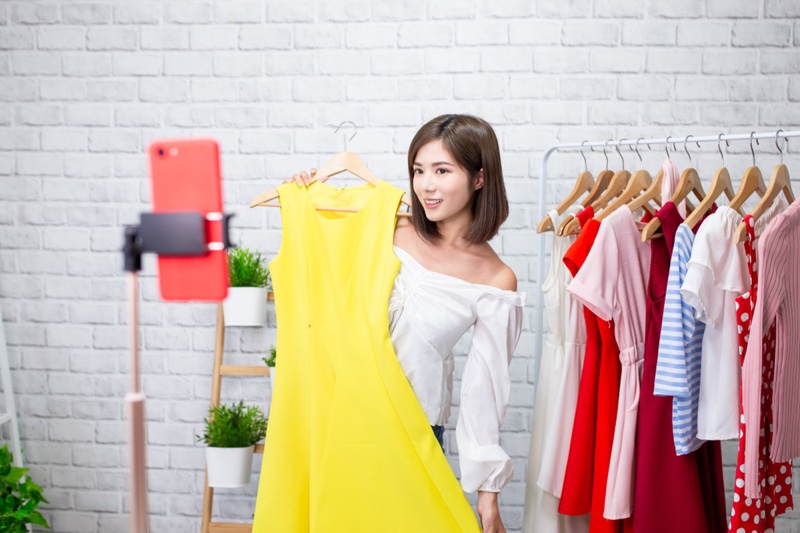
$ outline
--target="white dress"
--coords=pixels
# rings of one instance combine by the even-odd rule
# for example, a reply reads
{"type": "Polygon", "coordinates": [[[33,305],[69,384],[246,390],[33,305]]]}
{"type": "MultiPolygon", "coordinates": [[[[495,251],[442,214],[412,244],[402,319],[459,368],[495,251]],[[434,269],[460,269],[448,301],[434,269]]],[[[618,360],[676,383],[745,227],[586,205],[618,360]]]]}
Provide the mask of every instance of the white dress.
{"type": "MultiPolygon", "coordinates": [[[[743,246],[733,242],[733,236],[743,217],[729,206],[721,206],[703,222],[696,235],[685,279],[681,289],[682,296],[694,308],[696,318],[706,324],[702,345],[699,400],[697,418],[697,437],[702,440],[725,440],[739,438],[740,366],[735,299],[749,289],[749,279],[743,246]]],[[[771,208],[760,217],[756,224],[756,233],[760,234],[772,218],[788,206],[783,197],[779,197],[771,208]]]]}
{"type": "Polygon", "coordinates": [[[460,403],[456,432],[462,487],[467,493],[479,490],[498,492],[514,477],[512,460],[500,445],[500,430],[505,418],[510,392],[509,364],[522,330],[525,294],[474,283],[426,269],[404,250],[395,246],[394,251],[402,263],[389,298],[390,336],[399,362],[431,425],[444,425],[448,422],[452,397],[455,362],[452,350],[465,333],[473,326],[471,344],[462,376],[460,403]]]}
{"type": "MultiPolygon", "coordinates": [[[[588,516],[573,517],[558,514],[558,506],[565,473],[585,351],[586,331],[581,305],[567,293],[566,288],[572,277],[562,260],[568,248],[575,240],[575,236],[561,237],[554,234],[551,251],[550,270],[542,286],[547,318],[547,328],[536,386],[527,472],[525,505],[522,532],[527,533],[559,533],[588,531],[588,516]]],[[[562,219],[554,209],[549,214],[555,228],[559,226],[562,219]]],[[[573,206],[563,216],[577,213],[581,206],[573,206]]]]}

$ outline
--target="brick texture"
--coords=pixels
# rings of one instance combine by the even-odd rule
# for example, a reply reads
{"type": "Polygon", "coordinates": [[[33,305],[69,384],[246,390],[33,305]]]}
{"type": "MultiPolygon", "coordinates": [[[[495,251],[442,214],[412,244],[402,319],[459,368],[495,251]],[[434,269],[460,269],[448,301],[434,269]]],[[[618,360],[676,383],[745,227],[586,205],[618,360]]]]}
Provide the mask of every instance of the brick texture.
{"type": "MultiPolygon", "coordinates": [[[[514,269],[528,297],[526,327],[512,366],[512,402],[501,439],[517,465],[515,481],[501,494],[501,511],[509,532],[520,531],[524,500],[524,483],[534,386],[534,309],[538,289],[535,233],[539,168],[544,149],[555,141],[798,129],[800,125],[800,3],[796,0],[680,0],[671,2],[599,0],[490,1],[486,0],[329,1],[215,0],[122,2],[109,0],[14,0],[0,3],[0,185],[0,294],[27,461],[51,502],[45,509],[55,531],[89,533],[127,530],[125,393],[127,388],[127,311],[119,251],[122,231],[150,201],[145,150],[152,138],[203,135],[217,138],[221,143],[226,211],[236,213],[233,240],[274,255],[281,239],[278,213],[248,209],[249,200],[293,172],[321,164],[344,143],[332,130],[343,120],[355,120],[360,131],[350,144],[379,176],[406,188],[403,160],[412,134],[424,121],[445,112],[472,112],[492,122],[500,138],[512,216],[492,245],[514,269]]],[[[210,393],[215,307],[158,302],[154,261],[147,260],[142,286],[141,327],[143,386],[148,397],[149,477],[152,532],[198,531],[202,491],[203,448],[195,443],[210,393]]],[[[236,364],[256,364],[275,336],[274,309],[268,327],[257,331],[227,330],[227,358],[236,364]]],[[[551,158],[547,205],[554,205],[570,188],[582,162],[577,154],[559,154],[551,158]]],[[[253,510],[256,481],[248,489],[218,496],[218,510],[228,519],[249,520],[253,510]]],[[[222,400],[269,401],[267,382],[226,378],[222,400]]],[[[741,142],[730,145],[726,160],[734,181],[750,163],[749,146],[741,142]]],[[[719,163],[715,145],[692,149],[702,177],[709,179],[719,163]]],[[[756,157],[766,176],[778,160],[773,142],[761,142],[756,157]]],[[[662,161],[662,147],[639,149],[651,172],[662,161]]],[[[800,515],[796,511],[781,519],[779,531],[800,531],[800,515]]],[[[785,160],[796,177],[800,142],[793,141],[785,160]]],[[[606,165],[601,152],[587,152],[590,171],[606,165]]],[[[735,467],[735,445],[726,442],[725,468],[735,467]]],[[[456,464],[452,425],[446,436],[451,463],[456,464]]],[[[457,349],[457,369],[463,369],[467,340],[457,349]]],[[[629,170],[636,156],[623,152],[629,170]]],[[[612,166],[619,165],[616,152],[608,152],[612,166]]],[[[679,145],[676,162],[687,163],[679,145]]]]}

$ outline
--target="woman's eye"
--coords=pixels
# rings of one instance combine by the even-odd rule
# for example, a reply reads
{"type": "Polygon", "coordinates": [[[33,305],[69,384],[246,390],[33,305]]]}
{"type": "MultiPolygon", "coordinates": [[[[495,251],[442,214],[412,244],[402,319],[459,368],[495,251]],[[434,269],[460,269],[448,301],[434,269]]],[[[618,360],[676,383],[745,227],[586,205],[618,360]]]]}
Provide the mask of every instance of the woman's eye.
{"type": "Polygon", "coordinates": [[[414,169],[413,173],[416,175],[418,175],[422,174],[422,170],[420,169],[414,169]]]}
{"type": "Polygon", "coordinates": [[[439,168],[438,170],[437,168],[437,173],[442,174],[448,173],[447,172],[447,170],[443,168],[439,168]]]}

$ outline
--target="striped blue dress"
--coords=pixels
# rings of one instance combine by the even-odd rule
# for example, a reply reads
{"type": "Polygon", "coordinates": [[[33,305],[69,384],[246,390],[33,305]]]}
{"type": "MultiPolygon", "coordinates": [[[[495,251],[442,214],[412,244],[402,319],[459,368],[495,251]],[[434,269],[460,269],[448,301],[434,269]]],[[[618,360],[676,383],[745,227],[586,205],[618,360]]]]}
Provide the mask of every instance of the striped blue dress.
{"type": "Polygon", "coordinates": [[[694,240],[694,232],[685,224],[681,224],[677,230],[670,265],[661,333],[659,343],[654,392],[654,396],[673,396],[672,413],[673,437],[677,455],[688,454],[698,449],[704,443],[697,438],[697,419],[699,396],[702,344],[706,324],[695,320],[694,309],[683,299],[680,289],[686,276],[694,240]]]}

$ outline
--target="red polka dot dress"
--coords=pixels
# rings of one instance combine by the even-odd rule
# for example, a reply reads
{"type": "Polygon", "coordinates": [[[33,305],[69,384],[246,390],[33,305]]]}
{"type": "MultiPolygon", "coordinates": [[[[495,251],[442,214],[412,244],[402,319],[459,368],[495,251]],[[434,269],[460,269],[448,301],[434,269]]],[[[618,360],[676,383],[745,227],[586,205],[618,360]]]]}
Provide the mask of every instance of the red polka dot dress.
{"type": "MultiPolygon", "coordinates": [[[[765,533],[774,531],[776,517],[793,508],[792,487],[792,462],[773,463],[769,458],[769,448],[772,438],[772,386],[774,375],[775,336],[775,321],[763,338],[762,390],[761,400],[764,407],[760,423],[759,452],[759,470],[757,474],[761,487],[762,499],[745,498],[744,459],[746,428],[743,414],[740,419],[740,434],[735,486],[729,531],[735,533],[765,533]]],[[[738,342],[740,357],[740,364],[744,364],[752,317],[758,292],[758,278],[756,254],[754,222],[752,216],[748,215],[744,218],[749,238],[744,244],[745,252],[751,283],[751,289],[736,299],[736,311],[739,337],[738,342]]]]}

